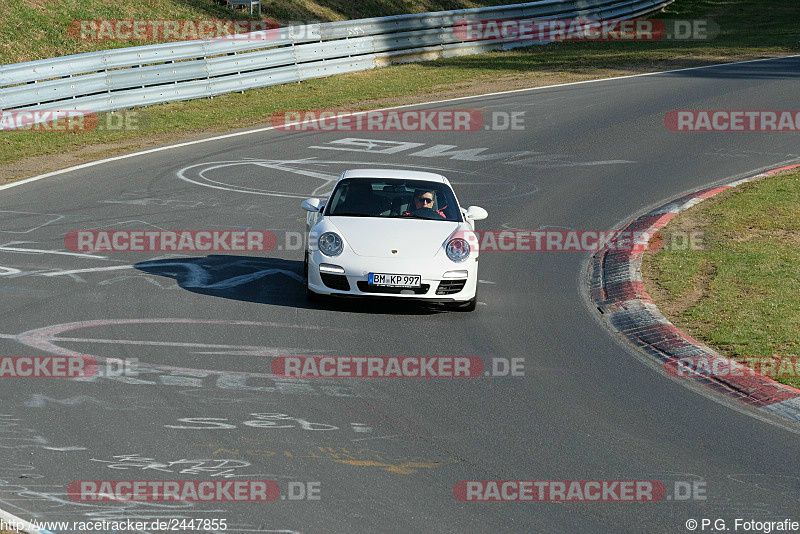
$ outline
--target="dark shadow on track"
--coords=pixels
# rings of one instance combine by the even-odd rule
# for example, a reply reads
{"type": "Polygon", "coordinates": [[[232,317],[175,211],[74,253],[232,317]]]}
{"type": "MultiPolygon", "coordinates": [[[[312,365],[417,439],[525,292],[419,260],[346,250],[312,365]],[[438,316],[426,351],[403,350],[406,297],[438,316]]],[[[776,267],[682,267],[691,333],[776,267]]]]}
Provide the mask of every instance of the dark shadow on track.
{"type": "Polygon", "coordinates": [[[205,257],[164,259],[137,263],[133,266],[142,272],[174,279],[182,289],[195,293],[214,297],[255,303],[306,309],[322,309],[341,312],[405,315],[426,315],[445,311],[444,307],[416,302],[403,302],[385,299],[323,298],[320,302],[308,303],[305,297],[305,279],[303,273],[303,262],[285,259],[227,255],[210,255],[205,257]]]}

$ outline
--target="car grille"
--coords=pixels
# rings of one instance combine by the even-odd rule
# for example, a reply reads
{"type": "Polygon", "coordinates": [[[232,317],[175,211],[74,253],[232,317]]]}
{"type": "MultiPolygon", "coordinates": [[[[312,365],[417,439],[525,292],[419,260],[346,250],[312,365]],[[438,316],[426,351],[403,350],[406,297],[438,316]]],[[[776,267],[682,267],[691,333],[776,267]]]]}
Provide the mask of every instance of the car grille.
{"type": "Polygon", "coordinates": [[[357,281],[358,290],[364,293],[400,294],[404,291],[413,291],[414,294],[426,294],[430,288],[430,284],[423,284],[418,288],[385,287],[377,286],[370,286],[367,281],[357,281]]]}
{"type": "Polygon", "coordinates": [[[347,276],[338,274],[320,273],[322,281],[326,287],[333,289],[344,291],[350,291],[350,285],[348,281],[347,276]]]}
{"type": "Polygon", "coordinates": [[[437,295],[447,295],[457,293],[461,291],[464,287],[466,283],[466,279],[462,279],[460,280],[443,280],[440,282],[436,292],[437,295]]]}

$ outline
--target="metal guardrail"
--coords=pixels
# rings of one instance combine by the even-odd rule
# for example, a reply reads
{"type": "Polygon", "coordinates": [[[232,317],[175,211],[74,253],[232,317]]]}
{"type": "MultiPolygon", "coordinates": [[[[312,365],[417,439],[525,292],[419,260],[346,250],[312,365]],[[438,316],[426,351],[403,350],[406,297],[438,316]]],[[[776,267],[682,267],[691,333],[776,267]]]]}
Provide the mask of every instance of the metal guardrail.
{"type": "Polygon", "coordinates": [[[675,0],[544,0],[525,4],[458,10],[296,26],[247,34],[247,38],[222,38],[122,48],[0,66],[0,109],[110,111],[167,102],[195,99],[342,73],[369,69],[391,64],[465,55],[542,44],[534,41],[463,41],[453,29],[466,19],[631,19],[659,10],[675,0]]]}

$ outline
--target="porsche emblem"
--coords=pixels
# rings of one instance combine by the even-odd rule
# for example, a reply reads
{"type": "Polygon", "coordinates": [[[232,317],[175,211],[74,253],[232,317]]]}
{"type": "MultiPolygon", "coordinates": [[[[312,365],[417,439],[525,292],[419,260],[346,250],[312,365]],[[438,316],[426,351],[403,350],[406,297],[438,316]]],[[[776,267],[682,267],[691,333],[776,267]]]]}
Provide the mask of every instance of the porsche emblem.
{"type": "Polygon", "coordinates": [[[391,254],[397,254],[397,252],[399,251],[395,250],[390,251],[393,253],[391,254]]]}

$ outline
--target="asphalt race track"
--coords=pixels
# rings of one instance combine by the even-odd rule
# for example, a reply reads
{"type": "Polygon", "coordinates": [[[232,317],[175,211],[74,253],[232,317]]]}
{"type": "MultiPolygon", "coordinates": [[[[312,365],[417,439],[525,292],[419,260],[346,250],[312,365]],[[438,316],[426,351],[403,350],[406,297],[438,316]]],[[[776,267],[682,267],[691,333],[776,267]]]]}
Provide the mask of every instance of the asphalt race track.
{"type": "Polygon", "coordinates": [[[490,212],[478,229],[614,229],[637,214],[683,193],[800,159],[797,133],[675,133],[663,126],[664,114],[679,109],[780,110],[796,108],[800,87],[800,58],[795,57],[524,91],[421,106],[427,109],[480,109],[493,112],[525,112],[524,131],[378,133],[261,131],[107,162],[0,191],[0,356],[92,355],[150,364],[137,374],[75,380],[6,378],[0,384],[0,508],[26,520],[225,519],[230,532],[686,532],[687,519],[722,519],[732,532],[735,519],[800,520],[800,439],[795,431],[664,375],[617,340],[587,302],[586,287],[588,252],[487,252],[480,257],[479,308],[473,313],[443,312],[434,308],[349,302],[308,306],[304,297],[302,250],[286,250],[285,234],[303,230],[302,198],[326,195],[342,169],[377,166],[439,171],[450,179],[462,205],[480,205],[490,212]],[[493,358],[524,358],[524,376],[463,379],[280,379],[270,374],[270,360],[279,355],[389,356],[478,356],[490,365],[493,358]],[[76,502],[66,494],[72,480],[275,480],[285,497],[290,482],[312,483],[320,499],[279,499],[272,502],[76,502]],[[274,231],[280,248],[266,254],[72,253],[65,248],[64,235],[73,230],[152,229],[172,230],[263,229],[274,231]],[[452,489],[461,480],[656,480],[664,483],[668,497],[658,502],[459,502],[452,489]],[[705,492],[684,500],[674,489],[693,482],[705,492]]]}

